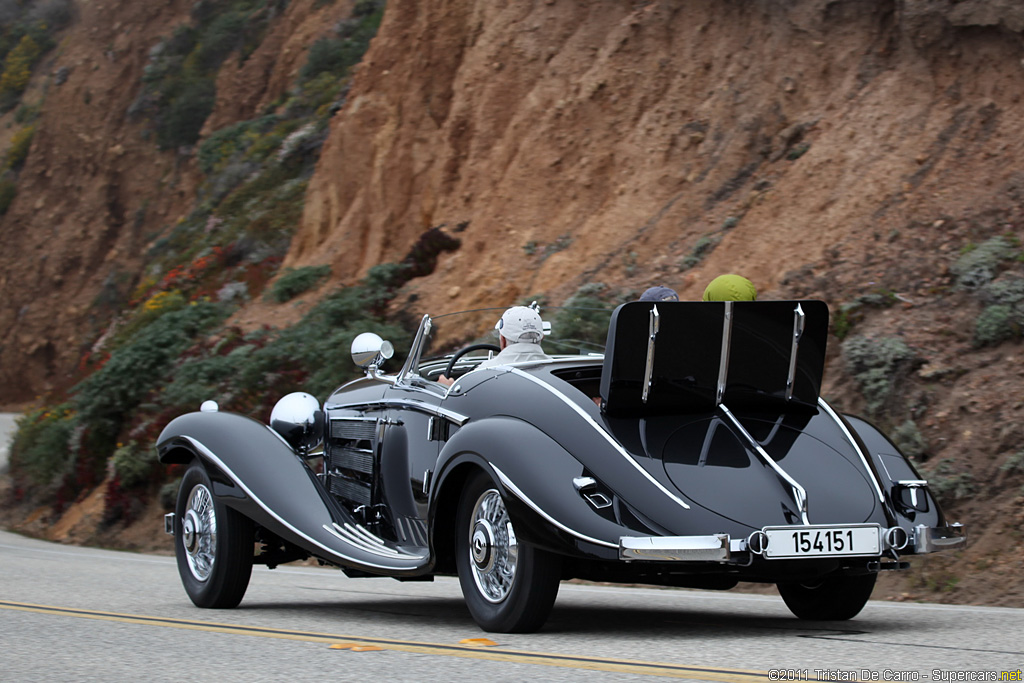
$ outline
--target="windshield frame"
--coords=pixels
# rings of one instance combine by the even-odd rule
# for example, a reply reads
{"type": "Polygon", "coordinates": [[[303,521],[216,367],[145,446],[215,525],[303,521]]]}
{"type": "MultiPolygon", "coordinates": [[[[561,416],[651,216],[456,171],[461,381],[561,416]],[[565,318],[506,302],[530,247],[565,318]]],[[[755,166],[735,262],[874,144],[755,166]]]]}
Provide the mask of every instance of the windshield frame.
{"type": "MultiPolygon", "coordinates": [[[[537,309],[554,314],[545,319],[545,336],[541,343],[553,359],[586,358],[594,360],[603,358],[607,326],[615,307],[559,306],[547,306],[537,309]],[[591,338],[558,337],[557,333],[561,327],[580,332],[580,321],[585,318],[588,322],[591,338]],[[601,342],[594,339],[595,335],[601,335],[601,342]]],[[[465,335],[454,335],[446,338],[441,353],[431,354],[431,343],[438,341],[438,334],[445,320],[480,318],[482,314],[491,313],[496,321],[508,307],[486,307],[453,312],[436,316],[424,315],[412,342],[405,362],[396,377],[396,384],[404,386],[419,384],[415,379],[433,381],[422,375],[423,365],[430,365],[433,370],[443,359],[448,359],[459,349],[471,344],[488,342],[498,344],[498,335],[496,329],[486,330],[479,336],[466,339],[465,335]]],[[[466,363],[459,362],[459,367],[469,371],[487,357],[482,355],[466,355],[466,363]]]]}

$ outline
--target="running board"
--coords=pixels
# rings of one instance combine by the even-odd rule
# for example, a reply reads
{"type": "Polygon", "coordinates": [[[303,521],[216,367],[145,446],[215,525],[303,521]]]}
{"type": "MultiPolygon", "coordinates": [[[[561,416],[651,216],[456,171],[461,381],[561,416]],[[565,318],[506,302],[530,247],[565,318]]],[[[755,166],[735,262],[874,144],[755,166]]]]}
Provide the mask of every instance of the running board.
{"type": "Polygon", "coordinates": [[[416,553],[397,548],[393,548],[385,544],[384,540],[376,536],[360,525],[331,523],[331,525],[323,525],[324,529],[339,539],[364,551],[382,557],[392,559],[400,559],[425,560],[428,556],[428,552],[416,553]]]}

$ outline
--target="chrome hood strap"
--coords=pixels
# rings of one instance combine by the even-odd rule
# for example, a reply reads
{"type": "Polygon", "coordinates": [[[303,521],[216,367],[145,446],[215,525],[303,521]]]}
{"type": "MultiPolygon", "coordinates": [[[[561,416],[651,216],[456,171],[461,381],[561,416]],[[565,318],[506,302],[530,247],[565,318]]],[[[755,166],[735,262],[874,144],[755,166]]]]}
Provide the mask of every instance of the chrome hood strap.
{"type": "Polygon", "coordinates": [[[802,524],[809,525],[808,510],[808,499],[806,489],[778,464],[771,457],[725,405],[720,403],[718,407],[727,420],[748,443],[750,447],[775,473],[780,480],[790,488],[794,502],[801,516],[802,524]]]}

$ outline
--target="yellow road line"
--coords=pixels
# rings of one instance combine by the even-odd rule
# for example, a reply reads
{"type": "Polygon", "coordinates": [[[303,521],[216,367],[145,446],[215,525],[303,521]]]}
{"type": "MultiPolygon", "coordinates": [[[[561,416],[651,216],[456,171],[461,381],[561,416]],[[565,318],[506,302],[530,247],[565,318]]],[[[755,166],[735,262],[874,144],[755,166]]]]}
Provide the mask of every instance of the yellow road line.
{"type": "Polygon", "coordinates": [[[728,668],[719,668],[632,660],[577,656],[552,653],[506,650],[490,647],[409,641],[220,623],[108,612],[0,600],[0,608],[21,611],[135,624],[140,624],[229,634],[326,643],[331,644],[345,642],[403,652],[459,657],[482,660],[542,665],[578,669],[704,680],[708,681],[759,682],[768,680],[768,672],[728,668]]]}

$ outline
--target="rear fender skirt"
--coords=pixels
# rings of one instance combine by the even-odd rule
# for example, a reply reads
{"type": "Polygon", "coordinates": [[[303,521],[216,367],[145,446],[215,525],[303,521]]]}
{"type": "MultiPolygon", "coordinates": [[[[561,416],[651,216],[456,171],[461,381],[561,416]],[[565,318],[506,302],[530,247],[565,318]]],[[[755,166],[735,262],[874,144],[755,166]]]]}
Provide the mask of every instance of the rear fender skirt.
{"type": "Polygon", "coordinates": [[[898,517],[889,499],[884,492],[878,470],[868,456],[863,442],[846,420],[832,409],[824,399],[819,398],[818,403],[820,408],[826,412],[837,424],[845,437],[857,453],[880,502],[887,518],[887,526],[896,526],[898,517]]]}
{"type": "Polygon", "coordinates": [[[872,460],[894,509],[899,523],[906,531],[911,532],[918,526],[922,525],[939,528],[946,527],[948,523],[936,500],[926,484],[920,487],[918,495],[926,501],[923,511],[902,511],[893,499],[893,491],[901,481],[909,480],[924,481],[912,464],[886,436],[874,425],[862,418],[850,415],[844,415],[844,421],[863,444],[866,452],[872,460]]]}
{"type": "MultiPolygon", "coordinates": [[[[620,537],[638,533],[597,515],[573,483],[584,471],[583,465],[555,441],[535,427],[516,418],[501,416],[468,423],[452,436],[441,452],[438,464],[438,474],[432,483],[430,519],[433,526],[439,501],[437,491],[444,491],[446,479],[459,465],[469,462],[489,471],[500,486],[511,508],[529,516],[530,520],[519,520],[523,528],[517,527],[517,534],[527,540],[550,546],[551,539],[572,537],[574,543],[617,551],[620,537]]],[[[573,554],[577,550],[568,546],[552,549],[573,554]]],[[[648,495],[658,495],[653,487],[648,487],[648,495]]],[[[449,491],[443,495],[457,495],[457,491],[449,491]]]]}
{"type": "Polygon", "coordinates": [[[172,420],[160,435],[157,448],[161,462],[185,462],[193,456],[203,462],[215,480],[222,479],[231,486],[215,486],[214,494],[226,504],[242,512],[277,535],[330,562],[379,574],[413,576],[430,571],[430,557],[391,547],[365,530],[341,506],[329,504],[330,499],[312,472],[274,431],[262,423],[237,414],[218,413],[190,413],[172,420]]]}

